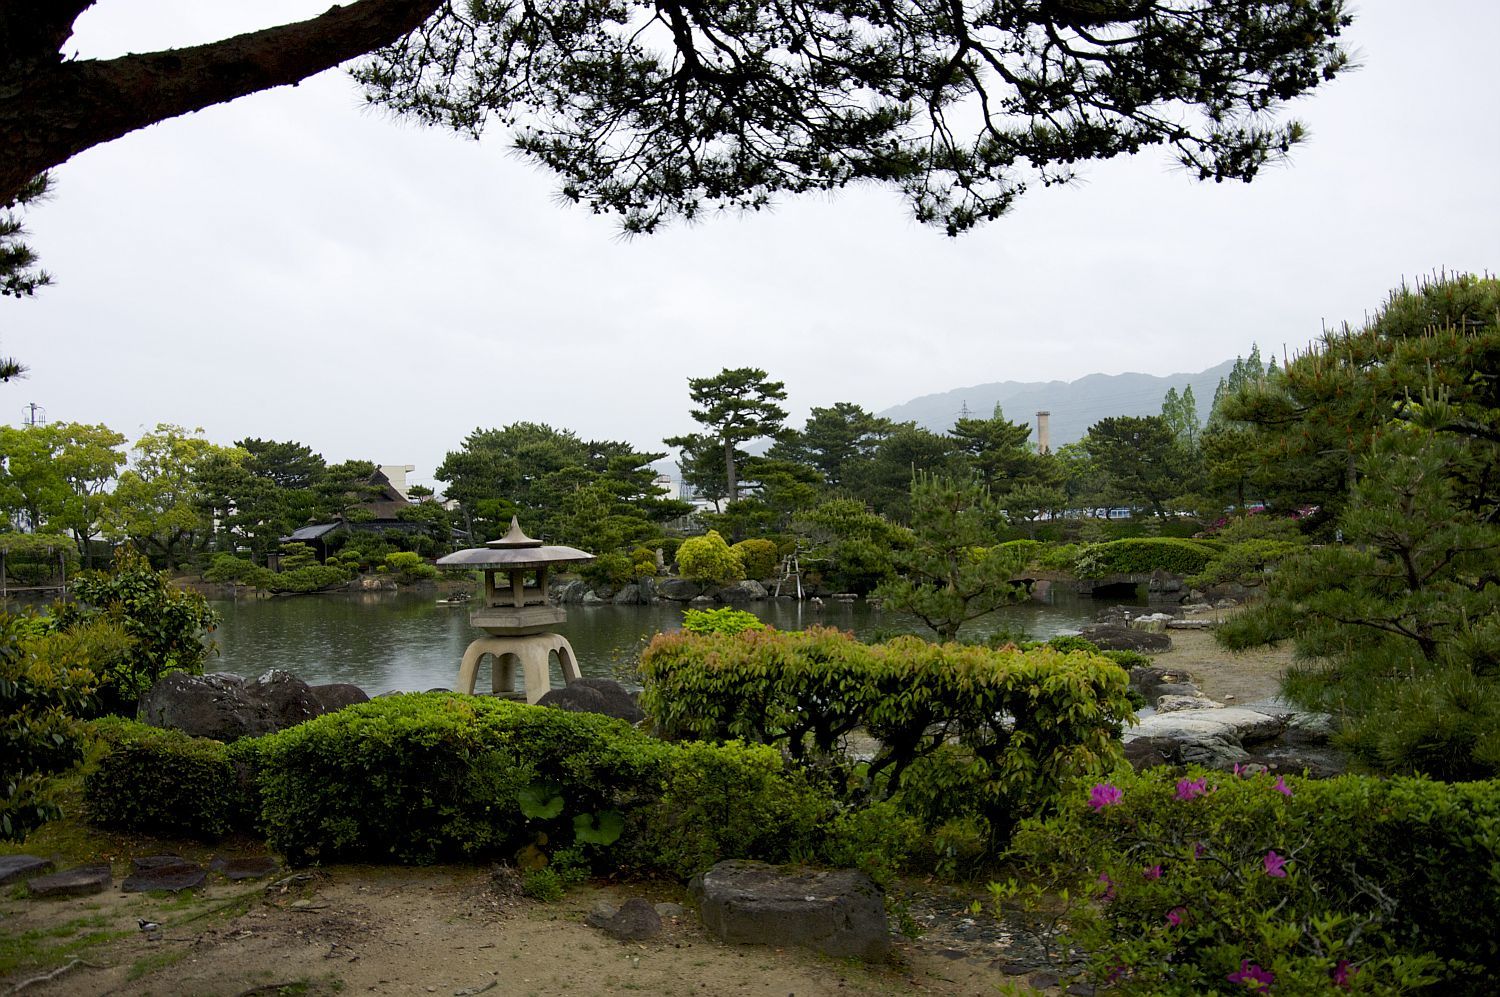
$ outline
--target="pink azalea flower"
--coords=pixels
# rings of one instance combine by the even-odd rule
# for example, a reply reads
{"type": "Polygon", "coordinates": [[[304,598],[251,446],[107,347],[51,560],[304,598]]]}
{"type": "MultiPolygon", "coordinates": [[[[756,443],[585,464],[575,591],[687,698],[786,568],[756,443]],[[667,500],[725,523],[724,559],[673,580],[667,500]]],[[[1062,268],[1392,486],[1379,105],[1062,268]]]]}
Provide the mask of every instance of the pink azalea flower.
{"type": "Polygon", "coordinates": [[[1234,763],[1233,768],[1233,775],[1238,778],[1242,776],[1242,766],[1238,763],[1234,763]]]}
{"type": "Polygon", "coordinates": [[[1281,793],[1290,798],[1293,796],[1293,791],[1286,784],[1283,776],[1278,775],[1277,779],[1273,787],[1276,791],[1281,793]]]}
{"type": "Polygon", "coordinates": [[[1108,902],[1113,900],[1115,896],[1115,892],[1113,882],[1107,873],[1101,872],[1098,878],[1098,882],[1104,884],[1104,889],[1100,896],[1101,902],[1108,902]]]}
{"type": "Polygon", "coordinates": [[[1146,879],[1151,880],[1161,879],[1163,872],[1163,867],[1159,864],[1143,869],[1143,874],[1146,879]]]}
{"type": "Polygon", "coordinates": [[[1240,970],[1235,973],[1228,974],[1226,978],[1229,982],[1241,984],[1256,993],[1268,993],[1275,978],[1272,972],[1246,960],[1242,960],[1240,970]]]}
{"type": "Polygon", "coordinates": [[[1170,926],[1175,927],[1181,926],[1185,918],[1187,908],[1180,906],[1169,911],[1167,915],[1167,922],[1170,926]]]}
{"type": "Polygon", "coordinates": [[[1285,869],[1286,859],[1273,850],[1267,853],[1263,859],[1264,872],[1268,876],[1275,878],[1284,878],[1288,875],[1285,869]]]}
{"type": "Polygon", "coordinates": [[[1123,796],[1122,791],[1111,784],[1101,783],[1093,786],[1088,801],[1088,805],[1098,812],[1107,807],[1119,803],[1123,796]]]}
{"type": "Polygon", "coordinates": [[[1348,989],[1352,981],[1352,977],[1359,972],[1358,968],[1351,966],[1348,960],[1339,960],[1332,974],[1332,980],[1334,984],[1343,989],[1348,989]]]}
{"type": "Polygon", "coordinates": [[[1206,776],[1205,777],[1194,780],[1182,779],[1178,781],[1176,788],[1176,800],[1189,801],[1208,792],[1206,776]]]}

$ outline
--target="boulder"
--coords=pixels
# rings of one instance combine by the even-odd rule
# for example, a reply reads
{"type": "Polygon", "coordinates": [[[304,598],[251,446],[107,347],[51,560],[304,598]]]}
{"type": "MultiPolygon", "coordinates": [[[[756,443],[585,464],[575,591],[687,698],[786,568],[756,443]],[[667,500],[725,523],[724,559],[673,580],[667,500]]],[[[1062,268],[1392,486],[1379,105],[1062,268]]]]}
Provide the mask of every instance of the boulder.
{"type": "Polygon", "coordinates": [[[1129,671],[1129,685],[1140,692],[1149,703],[1166,693],[1162,691],[1165,686],[1179,686],[1190,683],[1191,676],[1186,672],[1157,666],[1134,666],[1129,671]]]}
{"type": "Polygon", "coordinates": [[[1124,733],[1127,738],[1134,736],[1160,736],[1184,740],[1206,737],[1224,736],[1236,742],[1259,742],[1274,739],[1286,728],[1285,720],[1280,716],[1240,707],[1184,711],[1147,718],[1124,733]]]}
{"type": "Polygon", "coordinates": [[[638,605],[644,602],[640,586],[636,584],[629,584],[622,587],[612,598],[613,605],[638,605]]]}
{"type": "Polygon", "coordinates": [[[276,731],[294,726],[325,712],[318,698],[306,682],[289,672],[272,668],[245,686],[245,690],[253,702],[259,703],[276,731]]]}
{"type": "MultiPolygon", "coordinates": [[[[607,603],[608,599],[600,595],[598,592],[590,590],[585,592],[579,601],[585,605],[602,605],[607,603]]],[[[610,593],[610,598],[614,594],[611,588],[610,593]]]]}
{"type": "Polygon", "coordinates": [[[276,729],[269,718],[250,698],[241,677],[225,673],[193,676],[183,672],[172,672],[158,680],[144,696],[139,709],[140,721],[154,726],[181,730],[191,735],[212,738],[227,742],[246,736],[261,736],[276,729]]]}
{"type": "Polygon", "coordinates": [[[748,860],[726,860],[693,878],[689,888],[698,902],[704,927],[724,942],[810,947],[836,958],[855,957],[872,961],[885,959],[892,949],[882,892],[866,874],[857,870],[786,869],[748,860]]]}
{"type": "Polygon", "coordinates": [[[1101,623],[1087,626],[1081,630],[1080,635],[1095,644],[1102,650],[1131,650],[1144,653],[1158,653],[1168,650],[1171,646],[1171,639],[1163,633],[1150,633],[1115,624],[1101,623]]]}
{"type": "Polygon", "coordinates": [[[28,855],[0,855],[0,886],[35,878],[52,870],[54,866],[52,861],[28,855]]]}
{"type": "Polygon", "coordinates": [[[647,900],[638,897],[629,899],[616,911],[607,904],[599,904],[587,918],[587,923],[622,941],[639,941],[655,937],[662,932],[662,919],[655,906],[647,900]]]}
{"type": "Polygon", "coordinates": [[[739,603],[764,600],[768,595],[766,588],[759,581],[745,580],[732,583],[721,588],[718,592],[718,599],[726,603],[739,603]]]}
{"type": "Polygon", "coordinates": [[[1157,713],[1168,713],[1189,710],[1219,708],[1224,705],[1199,694],[1195,695],[1187,694],[1169,694],[1160,696],[1157,700],[1155,708],[1157,713]]]}
{"type": "Polygon", "coordinates": [[[552,689],[541,697],[537,705],[549,706],[569,711],[598,713],[624,720],[633,724],[640,722],[645,717],[634,697],[619,683],[609,678],[578,678],[561,689],[552,689]]]}
{"type": "Polygon", "coordinates": [[[551,587],[551,597],[554,602],[562,604],[574,604],[582,602],[585,594],[589,591],[587,583],[580,580],[572,580],[551,587]]]}
{"type": "Polygon", "coordinates": [[[311,686],[310,690],[320,709],[320,713],[332,713],[351,705],[368,702],[370,698],[359,686],[348,683],[333,683],[311,686]]]}
{"type": "Polygon", "coordinates": [[[29,896],[41,898],[57,898],[93,895],[108,889],[111,884],[111,870],[107,862],[77,867],[60,872],[31,879],[26,883],[29,896]]]}
{"type": "Polygon", "coordinates": [[[702,595],[702,587],[689,579],[683,578],[667,578],[659,581],[656,586],[656,593],[666,600],[686,602],[702,595]]]}
{"type": "Polygon", "coordinates": [[[194,676],[179,671],[164,676],[141,698],[139,720],[154,726],[180,730],[194,736],[207,737],[227,742],[246,736],[261,736],[354,703],[367,701],[369,697],[356,686],[341,683],[313,688],[289,672],[273,669],[249,683],[237,675],[222,673],[194,676]]]}

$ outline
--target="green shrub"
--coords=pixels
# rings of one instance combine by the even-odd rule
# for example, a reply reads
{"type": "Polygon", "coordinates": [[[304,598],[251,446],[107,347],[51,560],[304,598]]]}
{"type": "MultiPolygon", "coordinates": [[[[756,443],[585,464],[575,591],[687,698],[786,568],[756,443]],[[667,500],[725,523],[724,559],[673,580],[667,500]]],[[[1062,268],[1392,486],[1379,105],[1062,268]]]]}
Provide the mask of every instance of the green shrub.
{"type": "Polygon", "coordinates": [[[812,628],[804,632],[750,631],[734,636],[656,635],[641,658],[642,706],[665,737],[770,743],[806,767],[840,765],[842,740],[861,727],[881,744],[872,760],[856,777],[856,796],[890,797],[907,791],[922,796],[921,816],[932,827],[950,816],[980,815],[996,840],[1003,840],[1020,815],[1045,811],[1064,779],[1109,767],[1119,756],[1118,727],[1131,716],[1124,670],[1094,654],[930,644],[910,636],[872,647],[834,629],[812,628]],[[949,741],[957,760],[946,768],[924,762],[949,741]]]}
{"type": "Polygon", "coordinates": [[[203,573],[204,579],[209,582],[221,584],[241,584],[261,588],[269,588],[270,581],[274,576],[273,572],[248,560],[226,553],[214,554],[209,566],[203,573]]]}
{"type": "Polygon", "coordinates": [[[765,629],[768,625],[753,613],[728,607],[722,607],[710,610],[694,609],[686,609],[683,614],[682,631],[694,634],[718,634],[731,635],[757,629],[765,629]]]}
{"type": "Polygon", "coordinates": [[[426,563],[420,555],[413,552],[399,551],[385,555],[383,566],[391,573],[397,575],[399,583],[408,584],[435,578],[438,574],[438,568],[426,563]]]}
{"type": "Polygon", "coordinates": [[[676,562],[681,575],[701,584],[721,585],[744,579],[744,570],[738,557],[717,531],[710,530],[706,535],[686,539],[677,551],[676,562]]]}
{"type": "Polygon", "coordinates": [[[1187,584],[1195,588],[1207,588],[1218,585],[1237,584],[1252,587],[1263,583],[1272,569],[1283,560],[1306,549],[1304,542],[1267,539],[1253,539],[1233,544],[1214,554],[1201,571],[1186,578],[1187,584]]]}
{"type": "Polygon", "coordinates": [[[107,673],[101,673],[99,694],[105,710],[133,715],[138,698],[167,673],[180,670],[199,675],[213,645],[206,638],[218,625],[218,617],[201,594],[174,589],[164,572],[154,571],[144,557],[127,546],[117,549],[114,564],[109,572],[86,572],[73,581],[71,602],[59,602],[52,607],[52,630],[64,632],[104,620],[118,627],[134,641],[128,654],[117,660],[107,673]]]}
{"type": "Polygon", "coordinates": [[[352,571],[332,564],[311,564],[273,574],[268,581],[270,591],[281,593],[308,593],[328,589],[345,584],[352,578],[352,571]]]}
{"type": "Polygon", "coordinates": [[[258,758],[264,821],[271,843],[294,864],[359,857],[422,864],[451,859],[527,854],[534,864],[600,869],[663,869],[686,874],[725,856],[776,859],[815,852],[817,822],[829,807],[794,773],[784,773],[779,755],[766,749],[668,745],[612,718],[440,693],[381,698],[262,738],[258,758]]]}
{"type": "Polygon", "coordinates": [[[652,865],[684,878],[712,865],[723,855],[747,855],[775,862],[812,857],[818,840],[818,827],[828,812],[828,801],[814,791],[800,773],[784,771],[781,753],[762,745],[691,743],[675,747],[663,790],[643,828],[652,865]]]}
{"type": "Polygon", "coordinates": [[[38,636],[42,628],[36,619],[0,613],[0,839],[20,840],[31,829],[60,814],[46,794],[47,777],[69,768],[82,757],[83,740],[77,718],[93,709],[97,676],[86,667],[72,667],[57,659],[38,658],[25,651],[25,642],[38,636]]]}
{"type": "Polygon", "coordinates": [[[771,539],[744,539],[730,548],[739,559],[745,577],[760,580],[772,578],[776,573],[779,562],[777,546],[771,539]]]}
{"type": "Polygon", "coordinates": [[[105,748],[83,781],[86,815],[90,822],[107,829],[189,837],[213,842],[233,830],[253,827],[254,801],[247,799],[229,748],[221,742],[154,727],[121,718],[107,718],[93,722],[92,729],[105,748]]]}
{"type": "Polygon", "coordinates": [[[593,586],[597,587],[606,585],[619,587],[632,583],[638,576],[637,567],[631,556],[623,551],[615,551],[599,555],[591,562],[578,569],[579,575],[593,586]]]}
{"type": "Polygon", "coordinates": [[[1123,772],[1078,794],[1056,816],[1021,827],[1012,850],[1029,887],[1009,884],[996,892],[1009,910],[1016,901],[1041,922],[1072,925],[1059,950],[1075,945],[1088,955],[1081,974],[1120,993],[1163,995],[1221,992],[1251,967],[1274,977],[1271,993],[1338,993],[1341,978],[1357,993],[1488,993],[1500,947],[1500,783],[1457,784],[1350,776],[1319,782],[1195,772],[1181,778],[1123,772]]]}
{"type": "Polygon", "coordinates": [[[1097,578],[1118,574],[1147,574],[1158,570],[1185,576],[1200,573],[1222,546],[1210,541],[1199,541],[1176,538],[1159,537],[1126,539],[1087,545],[1080,550],[1074,563],[1074,571],[1081,578],[1097,578]]]}

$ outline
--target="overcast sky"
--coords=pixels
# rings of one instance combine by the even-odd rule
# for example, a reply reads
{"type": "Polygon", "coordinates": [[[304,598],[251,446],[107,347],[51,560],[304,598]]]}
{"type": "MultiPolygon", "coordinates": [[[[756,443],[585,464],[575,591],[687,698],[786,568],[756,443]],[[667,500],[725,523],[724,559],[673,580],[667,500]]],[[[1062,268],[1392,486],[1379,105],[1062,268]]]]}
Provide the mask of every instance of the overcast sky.
{"type": "MultiPolygon", "coordinates": [[[[414,464],[421,483],[470,430],[528,419],[659,450],[661,437],[692,430],[685,379],[754,365],[785,381],[795,425],[811,407],[851,400],[875,411],[923,394],[1000,380],[1072,380],[1090,373],[1199,371],[1260,343],[1268,353],[1307,344],[1325,322],[1360,321],[1404,276],[1500,268],[1500,2],[1493,0],[1365,0],[1346,39],[1362,66],[1290,108],[1310,128],[1311,140],[1252,184],[1197,184],[1155,154],[1087,167],[1080,185],[1029,192],[1010,215],[956,241],[915,223],[896,194],[879,188],[785,202],[756,216],[722,216],[632,241],[619,239],[617,221],[557,202],[554,179],[515,158],[499,131],[477,143],[361,110],[359,92],[342,71],[167,122],[82,154],[55,172],[56,198],[28,215],[33,244],[58,282],[29,300],[0,299],[0,352],[31,365],[30,379],[0,386],[0,418],[19,425],[26,403],[40,403],[51,421],[103,422],[133,438],[161,421],[201,428],[218,443],[250,436],[303,441],[330,459],[414,464]]],[[[84,58],[189,44],[317,14],[329,1],[191,2],[103,0],[80,20],[73,44],[84,58]]]]}

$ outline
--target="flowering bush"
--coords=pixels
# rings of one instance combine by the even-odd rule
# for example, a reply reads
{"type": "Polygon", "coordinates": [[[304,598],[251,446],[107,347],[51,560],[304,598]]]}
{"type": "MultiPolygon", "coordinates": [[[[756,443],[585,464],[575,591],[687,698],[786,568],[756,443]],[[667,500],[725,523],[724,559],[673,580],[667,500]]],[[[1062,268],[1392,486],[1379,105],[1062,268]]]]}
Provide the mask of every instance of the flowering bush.
{"type": "Polygon", "coordinates": [[[1382,781],[1354,775],[1323,782],[1194,771],[1184,777],[1125,773],[1081,787],[1053,818],[1024,822],[1012,844],[1025,882],[992,885],[998,912],[1018,918],[1041,936],[1060,965],[1068,952],[1087,954],[1066,968],[1076,976],[1127,994],[1487,993],[1500,949],[1500,786],[1492,783],[1448,784],[1412,779],[1382,781]]]}

